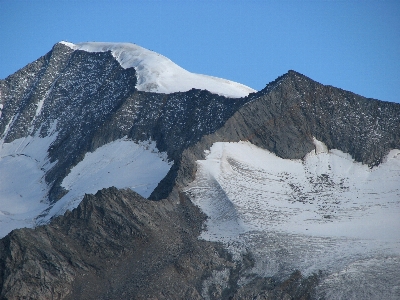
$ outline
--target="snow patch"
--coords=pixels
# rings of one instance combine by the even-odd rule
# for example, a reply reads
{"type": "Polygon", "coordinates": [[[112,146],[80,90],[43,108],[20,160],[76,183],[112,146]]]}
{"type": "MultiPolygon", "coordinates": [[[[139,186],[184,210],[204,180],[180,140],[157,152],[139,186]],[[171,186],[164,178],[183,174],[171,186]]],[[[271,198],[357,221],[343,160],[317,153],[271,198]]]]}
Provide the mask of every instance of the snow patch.
{"type": "Polygon", "coordinates": [[[314,137],[313,136],[313,141],[315,148],[315,154],[326,153],[328,153],[329,152],[327,147],[324,143],[319,141],[314,137]]]}
{"type": "Polygon", "coordinates": [[[172,164],[167,158],[167,154],[157,150],[155,142],[149,141],[139,143],[123,138],[105,145],[97,149],[91,153],[86,153],[84,159],[76,165],[64,179],[61,185],[69,192],[63,197],[52,207],[47,216],[41,219],[40,222],[47,222],[52,216],[64,214],[65,210],[71,210],[79,205],[82,200],[84,195],[89,193],[94,194],[100,189],[114,186],[118,188],[129,188],[135,191],[144,197],[148,197],[158,184],[167,174],[172,164]]]}
{"type": "Polygon", "coordinates": [[[0,237],[4,236],[14,229],[26,227],[30,228],[36,226],[36,217],[44,210],[48,207],[47,196],[49,191],[48,186],[44,178],[46,173],[55,163],[50,163],[47,153],[47,150],[58,134],[54,134],[43,138],[36,136],[30,136],[18,139],[10,143],[5,143],[0,139],[0,237]]]}
{"type": "Polygon", "coordinates": [[[110,51],[123,68],[135,68],[137,75],[137,83],[136,87],[139,91],[143,91],[169,94],[170,93],[188,91],[193,88],[207,90],[216,94],[231,98],[238,98],[247,96],[249,93],[256,92],[255,90],[239,83],[220,78],[192,73],[182,68],[174,63],[169,59],[155,52],[146,49],[134,44],[126,43],[108,43],[92,42],[73,44],[65,41],[60,42],[74,50],[81,50],[89,52],[103,52],[110,51]]]}

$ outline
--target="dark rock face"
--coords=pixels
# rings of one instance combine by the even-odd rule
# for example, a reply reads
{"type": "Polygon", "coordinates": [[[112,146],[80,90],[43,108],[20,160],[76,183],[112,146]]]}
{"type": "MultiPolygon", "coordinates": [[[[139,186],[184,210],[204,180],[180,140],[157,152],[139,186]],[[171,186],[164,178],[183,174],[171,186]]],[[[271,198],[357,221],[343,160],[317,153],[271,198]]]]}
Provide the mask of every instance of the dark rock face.
{"type": "Polygon", "coordinates": [[[30,135],[37,134],[44,136],[49,135],[51,130],[58,132],[57,138],[48,151],[51,162],[58,162],[46,175],[46,181],[53,184],[49,197],[53,201],[57,200],[64,194],[59,186],[63,178],[67,175],[70,168],[81,160],[87,151],[94,130],[96,130],[134,89],[136,83],[135,70],[131,69],[124,70],[109,52],[103,53],[89,53],[82,51],[73,51],[68,47],[61,44],[56,44],[51,52],[5,80],[1,92],[4,107],[2,117],[0,121],[0,131],[4,136],[5,142],[10,142],[16,139],[30,135]],[[7,124],[9,128],[5,133],[7,124]]]}
{"type": "Polygon", "coordinates": [[[190,243],[196,243],[196,238],[193,233],[200,230],[203,217],[197,212],[187,210],[187,216],[190,216],[191,222],[167,201],[157,202],[148,201],[132,191],[112,188],[99,191],[96,195],[87,195],[78,208],[55,220],[49,226],[41,226],[35,229],[25,229],[14,231],[1,241],[1,298],[12,299],[22,297],[37,299],[63,298],[74,291],[73,297],[96,299],[109,293],[116,295],[128,292],[127,296],[147,287],[149,282],[162,276],[165,268],[172,268],[171,272],[178,272],[179,263],[184,264],[195,248],[190,243]],[[131,283],[135,283],[127,290],[118,290],[131,283]],[[151,277],[157,274],[156,278],[151,277]]]}

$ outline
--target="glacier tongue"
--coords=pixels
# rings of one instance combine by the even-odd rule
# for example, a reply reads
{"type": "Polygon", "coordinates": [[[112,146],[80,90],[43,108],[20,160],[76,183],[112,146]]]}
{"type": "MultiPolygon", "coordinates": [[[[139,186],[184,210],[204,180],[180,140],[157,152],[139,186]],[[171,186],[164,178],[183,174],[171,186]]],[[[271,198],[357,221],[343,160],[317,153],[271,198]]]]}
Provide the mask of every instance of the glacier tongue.
{"type": "Polygon", "coordinates": [[[207,226],[201,237],[206,240],[223,242],[234,254],[249,248],[254,252],[256,264],[252,272],[265,276],[286,276],[297,269],[306,275],[321,270],[331,275],[320,286],[321,293],[332,295],[332,289],[342,288],[350,290],[343,297],[351,297],[353,291],[340,280],[346,277],[358,281],[367,270],[370,278],[364,278],[364,287],[360,287],[365,292],[372,280],[383,279],[373,271],[376,263],[387,266],[387,272],[396,276],[387,281],[386,285],[396,285],[396,278],[399,278],[400,258],[400,150],[392,150],[381,165],[372,169],[353,160],[351,156],[338,150],[328,150],[323,143],[314,139],[315,149],[302,160],[292,160],[282,159],[270,152],[257,147],[248,142],[230,143],[214,143],[204,160],[198,162],[197,178],[186,189],[192,200],[198,206],[208,215],[207,226]],[[390,258],[391,264],[382,263],[390,258]]]}
{"type": "Polygon", "coordinates": [[[205,90],[230,98],[239,98],[247,96],[249,93],[256,92],[255,90],[242,84],[224,79],[210,76],[192,73],[180,67],[167,58],[157,53],[133,44],[127,43],[109,43],[91,42],[74,44],[62,41],[61,43],[75,50],[81,50],[89,52],[102,52],[111,51],[112,54],[118,61],[123,68],[135,68],[137,75],[137,83],[136,88],[140,91],[163,93],[185,92],[193,88],[205,90]]]}

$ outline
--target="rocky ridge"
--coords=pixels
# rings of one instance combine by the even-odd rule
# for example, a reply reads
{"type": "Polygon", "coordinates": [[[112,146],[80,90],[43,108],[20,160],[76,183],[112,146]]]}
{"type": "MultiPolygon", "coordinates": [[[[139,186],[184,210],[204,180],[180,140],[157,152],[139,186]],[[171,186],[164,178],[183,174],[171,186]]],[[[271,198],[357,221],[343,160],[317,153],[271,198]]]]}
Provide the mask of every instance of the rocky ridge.
{"type": "Polygon", "coordinates": [[[290,71],[268,85],[260,92],[250,95],[249,101],[234,113],[220,129],[216,130],[214,134],[205,135],[195,146],[187,148],[183,153],[182,164],[177,180],[178,184],[184,186],[193,180],[196,169],[195,161],[205,157],[204,150],[209,149],[214,142],[228,142],[249,141],[253,144],[274,153],[284,159],[302,159],[308,153],[315,148],[313,141],[314,137],[326,144],[329,149],[338,149],[349,154],[357,161],[372,167],[379,165],[391,149],[399,149],[400,145],[400,105],[392,103],[366,98],[353,93],[329,86],[325,86],[295,71],[290,71]]]}
{"type": "Polygon", "coordinates": [[[42,137],[57,132],[57,137],[48,150],[49,161],[57,163],[46,175],[46,181],[51,187],[48,199],[54,203],[66,193],[60,185],[63,179],[76,164],[83,159],[86,152],[91,152],[105,144],[126,136],[136,141],[141,141],[150,139],[156,141],[159,150],[167,152],[170,160],[176,160],[184,148],[196,142],[204,135],[215,131],[239,107],[245,103],[246,99],[232,99],[216,95],[206,91],[194,90],[182,93],[163,94],[139,92],[135,89],[136,77],[134,68],[123,69],[109,51],[92,53],[80,50],[75,51],[60,43],[54,46],[51,52],[0,82],[0,101],[4,106],[0,123],[0,136],[6,143],[37,134],[42,137]]]}

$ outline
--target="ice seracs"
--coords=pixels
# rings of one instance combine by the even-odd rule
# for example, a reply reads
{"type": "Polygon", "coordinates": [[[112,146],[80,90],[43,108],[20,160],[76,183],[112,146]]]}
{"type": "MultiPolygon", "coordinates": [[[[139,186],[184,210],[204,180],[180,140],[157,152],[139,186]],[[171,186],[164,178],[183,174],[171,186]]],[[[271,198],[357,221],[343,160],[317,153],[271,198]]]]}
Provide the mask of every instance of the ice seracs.
{"type": "Polygon", "coordinates": [[[140,91],[163,93],[185,92],[193,88],[198,89],[207,90],[213,93],[225,96],[231,98],[238,98],[247,96],[249,93],[256,92],[254,89],[239,83],[224,79],[200,74],[191,73],[177,65],[169,59],[155,52],[146,49],[134,44],[128,43],[112,43],[90,42],[74,44],[69,42],[62,41],[61,43],[75,50],[81,50],[89,52],[103,52],[110,51],[123,68],[135,68],[137,75],[137,83],[136,88],[140,91]]]}

